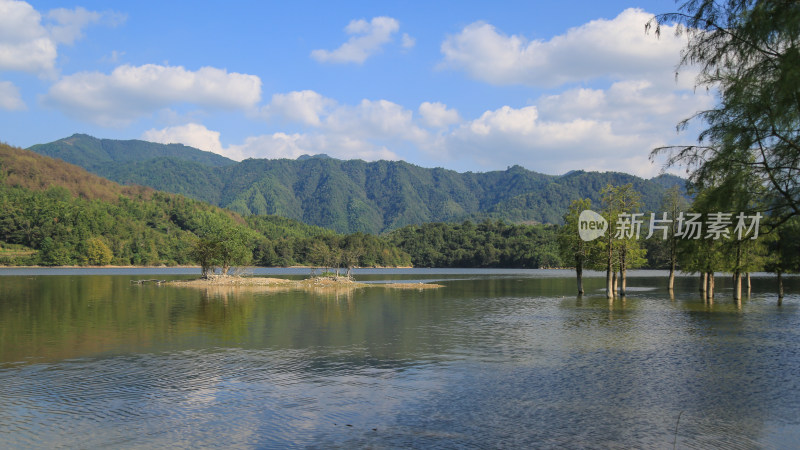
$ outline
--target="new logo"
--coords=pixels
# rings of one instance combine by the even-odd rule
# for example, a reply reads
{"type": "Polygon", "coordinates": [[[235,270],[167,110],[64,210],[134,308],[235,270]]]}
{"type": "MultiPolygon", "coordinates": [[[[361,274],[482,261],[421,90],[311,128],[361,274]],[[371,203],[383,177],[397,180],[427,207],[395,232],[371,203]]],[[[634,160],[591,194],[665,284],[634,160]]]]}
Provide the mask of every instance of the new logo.
{"type": "Polygon", "coordinates": [[[583,210],[579,216],[578,225],[579,236],[584,241],[591,241],[600,237],[603,236],[608,228],[608,223],[603,216],[591,210],[583,210]]]}

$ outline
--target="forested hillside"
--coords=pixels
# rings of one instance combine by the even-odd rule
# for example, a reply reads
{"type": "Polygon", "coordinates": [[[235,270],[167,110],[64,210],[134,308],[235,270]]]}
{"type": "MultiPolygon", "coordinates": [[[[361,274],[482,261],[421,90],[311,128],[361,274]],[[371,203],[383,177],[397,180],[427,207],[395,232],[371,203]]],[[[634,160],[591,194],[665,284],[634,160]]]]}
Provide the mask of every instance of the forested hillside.
{"type": "Polygon", "coordinates": [[[200,240],[236,236],[245,256],[240,263],[262,265],[319,265],[338,261],[331,259],[346,247],[359,258],[352,264],[362,266],[410,266],[410,256],[376,236],[344,235],[277,216],[243,217],[233,212],[192,199],[147,188],[122,186],[91,174],[78,167],[24,150],[0,143],[0,264],[83,265],[155,265],[196,264],[194,249],[200,240]]]}
{"type": "Polygon", "coordinates": [[[431,223],[418,226],[410,225],[394,231],[388,235],[390,242],[411,255],[413,265],[419,267],[461,267],[465,268],[482,267],[547,268],[560,267],[562,263],[559,253],[557,238],[557,225],[513,225],[498,221],[487,220],[477,224],[467,221],[460,224],[438,223],[431,223]]]}
{"type": "Polygon", "coordinates": [[[600,190],[609,183],[617,185],[630,183],[642,194],[643,210],[657,210],[663,193],[671,186],[685,183],[681,178],[665,175],[647,180],[629,174],[574,171],[562,176],[545,175],[516,166],[500,171],[480,173],[461,173],[440,168],[428,169],[400,161],[382,161],[340,160],[322,156],[278,160],[250,159],[238,163],[184,146],[155,144],[149,142],[100,140],[84,135],[76,135],[52,143],[33,146],[32,150],[82,166],[95,173],[123,184],[139,184],[205,201],[244,214],[277,215],[346,233],[358,232],[379,233],[430,222],[455,222],[497,219],[513,222],[560,223],[572,200],[587,197],[599,203],[600,190]]]}

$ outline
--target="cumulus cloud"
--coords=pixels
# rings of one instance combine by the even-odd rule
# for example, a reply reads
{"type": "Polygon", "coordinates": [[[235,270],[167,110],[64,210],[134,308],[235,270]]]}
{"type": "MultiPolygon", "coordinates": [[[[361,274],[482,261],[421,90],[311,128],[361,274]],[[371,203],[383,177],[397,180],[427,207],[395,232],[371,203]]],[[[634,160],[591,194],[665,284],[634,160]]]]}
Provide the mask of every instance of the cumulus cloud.
{"type": "Polygon", "coordinates": [[[220,132],[209,130],[203,125],[195,123],[190,123],[184,125],[169,127],[159,130],[153,129],[146,131],[142,134],[141,139],[147,141],[166,144],[179,143],[199,149],[227,156],[225,150],[220,141],[220,132]]]}
{"type": "Polygon", "coordinates": [[[231,146],[231,149],[239,153],[244,158],[250,157],[257,158],[285,158],[294,159],[302,155],[326,154],[330,156],[342,159],[385,160],[394,160],[399,159],[397,155],[383,146],[377,145],[361,139],[340,135],[310,134],[298,133],[290,134],[279,132],[272,134],[252,137],[248,137],[243,144],[231,146]]]}
{"type": "Polygon", "coordinates": [[[184,125],[169,127],[160,130],[152,129],[143,133],[140,139],[164,144],[179,143],[219,154],[235,160],[241,160],[247,158],[266,158],[270,159],[283,158],[294,159],[302,155],[324,154],[343,159],[351,159],[355,158],[368,160],[391,159],[398,159],[397,155],[385,147],[373,144],[367,141],[347,136],[335,135],[294,133],[290,134],[282,132],[248,137],[240,144],[231,145],[226,147],[221,144],[220,132],[211,130],[200,124],[190,123],[184,125]]]}
{"type": "Polygon", "coordinates": [[[415,124],[413,118],[413,112],[400,105],[387,100],[374,100],[363,99],[359,104],[352,106],[341,106],[337,108],[327,117],[323,126],[328,130],[343,134],[368,138],[401,138],[413,141],[421,141],[426,138],[427,132],[415,124]]]}
{"type": "Polygon", "coordinates": [[[361,139],[402,139],[414,141],[423,141],[427,136],[428,132],[416,123],[413,112],[396,103],[386,100],[374,100],[364,99],[356,105],[343,105],[314,91],[306,90],[273,95],[271,103],[262,109],[268,118],[276,118],[296,122],[333,135],[345,135],[361,139]]]}
{"type": "Polygon", "coordinates": [[[295,121],[310,125],[317,126],[321,125],[321,121],[320,117],[336,104],[334,100],[327,98],[316,92],[311,90],[304,90],[302,91],[294,91],[283,94],[274,94],[269,105],[264,108],[264,111],[267,116],[277,116],[291,121],[295,121]]]}
{"type": "Polygon", "coordinates": [[[457,110],[453,109],[447,109],[446,105],[440,102],[423,102],[420,106],[418,111],[424,122],[429,126],[435,128],[444,128],[459,122],[461,120],[457,110]]]}
{"type": "Polygon", "coordinates": [[[209,108],[236,109],[253,109],[261,98],[261,79],[257,76],[238,73],[230,73],[223,69],[204,67],[196,71],[191,71],[179,66],[165,66],[148,64],[141,66],[122,65],[109,74],[94,72],[83,72],[64,77],[54,84],[44,98],[44,103],[57,108],[68,114],[105,126],[118,126],[127,124],[137,118],[176,104],[186,103],[209,108]]]}
{"type": "Polygon", "coordinates": [[[294,158],[306,154],[310,155],[324,153],[337,158],[373,160],[384,159],[399,159],[393,148],[407,148],[411,145],[424,145],[430,134],[420,122],[431,120],[441,123],[451,123],[454,112],[441,103],[424,105],[428,119],[418,120],[412,111],[387,100],[365,100],[353,105],[343,105],[314,91],[306,90],[274,94],[269,104],[263,107],[262,112],[267,119],[281,123],[292,122],[306,128],[303,132],[290,133],[281,131],[246,138],[242,143],[225,146],[220,142],[220,133],[195,123],[158,129],[151,129],[142,134],[142,139],[162,143],[181,143],[239,160],[246,158],[294,158]]]}
{"type": "MultiPolygon", "coordinates": [[[[618,133],[613,130],[611,124],[605,121],[577,118],[566,121],[549,121],[541,120],[537,106],[530,106],[517,109],[507,106],[495,110],[487,111],[478,118],[463,124],[446,137],[441,144],[451,158],[471,159],[488,167],[498,168],[498,164],[520,164],[533,170],[549,173],[562,173],[579,167],[591,169],[619,170],[619,160],[638,155],[652,143],[642,136],[618,133]]],[[[643,160],[648,159],[645,152],[643,160]]]]}
{"type": "Polygon", "coordinates": [[[15,70],[36,73],[51,72],[54,68],[57,52],[56,41],[51,38],[41,23],[41,16],[30,4],[21,1],[7,0],[0,0],[0,70],[15,70]]]}
{"type": "MultiPolygon", "coordinates": [[[[349,40],[336,49],[331,51],[319,49],[311,51],[311,57],[319,62],[326,63],[363,63],[366,59],[379,51],[386,44],[392,40],[392,35],[399,30],[399,22],[391,17],[374,17],[370,22],[363,20],[352,20],[345,29],[346,33],[352,36],[349,40]]],[[[410,36],[404,35],[403,40],[403,47],[413,46],[410,36]]]]}
{"type": "MultiPolygon", "coordinates": [[[[681,48],[686,44],[667,27],[659,38],[644,33],[644,25],[653,15],[642,10],[632,8],[624,11],[612,20],[600,19],[592,21],[547,40],[530,40],[518,35],[505,35],[488,23],[477,22],[467,26],[460,33],[447,37],[440,47],[444,57],[443,67],[466,71],[473,78],[497,85],[518,84],[536,86],[551,87],[598,78],[615,79],[637,77],[653,77],[673,83],[674,70],[681,48]]],[[[694,77],[681,77],[690,84],[694,77]]]]}
{"type": "Polygon", "coordinates": [[[479,118],[465,122],[441,138],[429,151],[451,161],[474,161],[488,168],[501,168],[507,165],[520,164],[530,169],[552,174],[559,174],[575,169],[623,171],[643,176],[656,175],[661,167],[648,161],[649,150],[658,146],[672,144],[676,137],[673,125],[693,112],[710,107],[714,100],[710,94],[664,91],[645,81],[622,81],[613,84],[607,89],[576,88],[554,95],[543,96],[534,105],[518,108],[507,106],[484,112],[479,118]]]}
{"type": "Polygon", "coordinates": [[[566,120],[573,117],[581,117],[589,119],[609,121],[618,129],[630,133],[646,133],[661,134],[674,130],[674,125],[696,111],[707,109],[713,105],[713,96],[704,92],[697,93],[662,89],[648,81],[634,80],[615,82],[607,89],[590,89],[582,88],[570,89],[558,94],[543,96],[537,103],[543,116],[550,120],[566,120]]]}
{"type": "Polygon", "coordinates": [[[10,110],[10,111],[26,109],[26,105],[22,99],[18,89],[13,83],[6,81],[0,81],[0,109],[10,110]]]}
{"type": "Polygon", "coordinates": [[[11,70],[28,72],[48,76],[54,75],[57,56],[57,48],[59,44],[71,44],[83,36],[83,29],[92,23],[105,23],[112,26],[124,21],[124,16],[111,12],[93,12],[80,7],[73,10],[63,9],[52,10],[44,17],[27,2],[14,0],[0,0],[0,70],[11,70]]]}

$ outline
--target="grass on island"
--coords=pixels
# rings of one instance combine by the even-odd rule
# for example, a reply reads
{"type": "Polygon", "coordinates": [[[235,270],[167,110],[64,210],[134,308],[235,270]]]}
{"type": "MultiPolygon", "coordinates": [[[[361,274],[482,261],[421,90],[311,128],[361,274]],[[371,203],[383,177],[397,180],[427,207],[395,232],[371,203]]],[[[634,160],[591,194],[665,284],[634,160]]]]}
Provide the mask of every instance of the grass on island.
{"type": "Polygon", "coordinates": [[[306,290],[329,289],[352,289],[372,287],[378,287],[396,289],[432,289],[444,287],[444,285],[428,283],[360,283],[347,276],[317,276],[301,280],[291,280],[279,278],[244,276],[229,276],[214,275],[210,277],[190,280],[178,280],[167,282],[171,285],[202,288],[209,287],[248,287],[281,290],[302,289],[306,290]]]}

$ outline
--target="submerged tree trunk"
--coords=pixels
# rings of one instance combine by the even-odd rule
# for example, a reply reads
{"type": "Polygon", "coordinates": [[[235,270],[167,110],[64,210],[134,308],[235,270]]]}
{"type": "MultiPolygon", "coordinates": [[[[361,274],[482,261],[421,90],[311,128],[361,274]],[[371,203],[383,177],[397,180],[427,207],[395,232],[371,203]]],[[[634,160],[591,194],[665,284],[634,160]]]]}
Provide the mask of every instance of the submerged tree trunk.
{"type": "Polygon", "coordinates": [[[708,278],[707,294],[707,298],[711,301],[713,301],[714,295],[715,279],[714,272],[710,272],[709,271],[707,280],[708,278]]]}
{"type": "Polygon", "coordinates": [[[703,298],[705,299],[706,297],[708,278],[708,273],[703,271],[700,275],[700,286],[699,291],[700,291],[703,298]]]}
{"type": "Polygon", "coordinates": [[[607,298],[612,299],[615,297],[614,287],[614,272],[612,263],[613,249],[610,244],[608,247],[607,261],[606,284],[607,298]]]}
{"type": "Polygon", "coordinates": [[[674,286],[675,274],[676,264],[674,260],[672,260],[670,266],[670,270],[668,284],[668,288],[669,292],[674,290],[674,286]]]}
{"type": "Polygon", "coordinates": [[[752,288],[750,272],[746,273],[747,293],[747,294],[748,299],[750,297],[752,288]]]}
{"type": "Polygon", "coordinates": [[[784,288],[783,284],[782,271],[778,269],[777,273],[778,289],[778,303],[781,304],[784,296],[784,288]]]}
{"type": "Polygon", "coordinates": [[[578,295],[583,295],[584,293],[583,283],[582,279],[582,275],[583,269],[582,264],[580,261],[576,261],[576,275],[577,281],[578,295]]]}
{"type": "Polygon", "coordinates": [[[624,243],[620,250],[620,259],[619,282],[619,288],[620,296],[626,296],[626,269],[627,251],[624,243]]]}
{"type": "Polygon", "coordinates": [[[735,270],[733,272],[733,296],[734,300],[741,300],[741,269],[742,249],[742,245],[740,241],[737,245],[736,260],[735,270]]]}
{"type": "Polygon", "coordinates": [[[616,271],[613,271],[612,277],[613,281],[613,283],[612,288],[615,295],[617,295],[618,291],[618,287],[619,279],[618,275],[616,271]]]}

